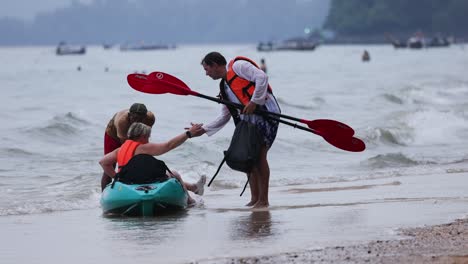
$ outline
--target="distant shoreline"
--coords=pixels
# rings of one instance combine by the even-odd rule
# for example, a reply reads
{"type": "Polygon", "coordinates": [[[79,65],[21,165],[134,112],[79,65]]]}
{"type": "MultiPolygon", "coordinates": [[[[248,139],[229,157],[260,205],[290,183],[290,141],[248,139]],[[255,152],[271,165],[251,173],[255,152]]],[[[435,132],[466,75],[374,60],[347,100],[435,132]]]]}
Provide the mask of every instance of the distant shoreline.
{"type": "MultiPolygon", "coordinates": [[[[338,36],[333,39],[329,39],[321,41],[321,44],[391,44],[392,38],[402,41],[406,41],[413,35],[408,33],[401,33],[397,34],[378,35],[354,36],[338,36]]],[[[441,33],[441,36],[446,37],[450,37],[454,39],[454,43],[464,43],[468,40],[468,36],[453,36],[449,34],[445,35],[441,33]]],[[[436,36],[436,34],[427,34],[426,37],[431,38],[436,36]]]]}

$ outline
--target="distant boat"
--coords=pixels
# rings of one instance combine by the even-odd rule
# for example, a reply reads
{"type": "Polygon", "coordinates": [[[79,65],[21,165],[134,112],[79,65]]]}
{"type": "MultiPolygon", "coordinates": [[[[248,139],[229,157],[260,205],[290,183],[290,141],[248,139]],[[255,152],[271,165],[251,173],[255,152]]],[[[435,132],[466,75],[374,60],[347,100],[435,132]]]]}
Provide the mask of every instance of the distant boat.
{"type": "Polygon", "coordinates": [[[407,43],[398,39],[394,37],[390,34],[389,33],[385,33],[386,38],[390,41],[394,48],[405,48],[407,47],[407,43]]]}
{"type": "Polygon", "coordinates": [[[107,43],[103,44],[103,48],[107,50],[108,49],[110,49],[114,46],[111,44],[105,44],[107,43]]]}
{"type": "Polygon", "coordinates": [[[425,43],[424,38],[420,37],[412,37],[408,39],[407,44],[408,47],[414,49],[420,49],[424,47],[425,45],[425,43]]]}
{"type": "Polygon", "coordinates": [[[310,51],[315,50],[315,48],[319,45],[315,42],[307,39],[299,38],[293,38],[295,39],[291,39],[278,43],[269,42],[265,43],[261,42],[257,45],[257,51],[272,51],[291,50],[306,51],[310,51]]]}
{"type": "Polygon", "coordinates": [[[75,46],[67,45],[66,43],[62,42],[57,46],[56,51],[56,55],[82,55],[86,53],[86,47],[84,46],[75,46]]]}
{"type": "Polygon", "coordinates": [[[437,37],[432,38],[428,43],[428,47],[446,47],[450,46],[450,42],[447,38],[443,37],[435,36],[437,37]]]}
{"type": "Polygon", "coordinates": [[[409,38],[406,42],[403,42],[390,36],[386,36],[390,39],[392,45],[396,48],[405,48],[418,49],[434,47],[446,47],[450,46],[451,42],[448,38],[436,36],[429,40],[428,39],[423,37],[422,33],[418,33],[413,36],[409,38]]]}
{"type": "Polygon", "coordinates": [[[396,48],[405,48],[407,47],[407,43],[405,42],[403,42],[395,39],[391,41],[391,42],[395,49],[396,48]]]}
{"type": "Polygon", "coordinates": [[[317,43],[309,40],[301,39],[292,39],[285,41],[280,45],[276,48],[279,50],[302,50],[306,51],[307,50],[311,51],[316,49],[315,48],[317,47],[317,43]]]}
{"type": "Polygon", "coordinates": [[[177,47],[174,45],[160,45],[146,44],[136,45],[132,45],[124,44],[126,45],[121,45],[120,48],[121,51],[142,51],[153,50],[170,49],[174,49],[177,47]]]}
{"type": "Polygon", "coordinates": [[[272,51],[273,49],[273,44],[272,42],[268,42],[266,43],[260,42],[257,46],[257,50],[260,51],[272,51]]]}

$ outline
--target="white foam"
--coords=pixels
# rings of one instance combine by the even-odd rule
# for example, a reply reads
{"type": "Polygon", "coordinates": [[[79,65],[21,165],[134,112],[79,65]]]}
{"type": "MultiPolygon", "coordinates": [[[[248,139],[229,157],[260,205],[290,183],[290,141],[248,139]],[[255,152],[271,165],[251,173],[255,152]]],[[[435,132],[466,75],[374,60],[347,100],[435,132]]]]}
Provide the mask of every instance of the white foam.
{"type": "Polygon", "coordinates": [[[0,209],[0,216],[11,215],[18,215],[37,214],[54,212],[61,211],[80,210],[97,208],[100,206],[99,201],[101,195],[96,191],[92,191],[89,196],[83,199],[79,199],[73,200],[73,197],[69,198],[59,199],[61,198],[53,199],[49,198],[41,200],[30,201],[22,200],[21,202],[12,204],[7,207],[0,209]]]}
{"type": "Polygon", "coordinates": [[[443,112],[432,109],[425,110],[419,110],[407,116],[406,124],[413,129],[414,135],[412,145],[433,145],[453,143],[461,140],[457,132],[459,131],[468,129],[468,123],[463,118],[458,116],[452,111],[443,112]]]}

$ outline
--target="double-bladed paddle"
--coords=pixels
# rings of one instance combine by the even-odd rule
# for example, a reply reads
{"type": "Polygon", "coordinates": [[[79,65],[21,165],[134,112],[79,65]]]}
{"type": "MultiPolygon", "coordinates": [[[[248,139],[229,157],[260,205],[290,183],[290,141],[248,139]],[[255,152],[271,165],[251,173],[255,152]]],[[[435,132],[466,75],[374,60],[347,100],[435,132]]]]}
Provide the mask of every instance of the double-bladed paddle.
{"type": "MultiPolygon", "coordinates": [[[[269,118],[294,127],[303,130],[322,136],[327,142],[338,148],[349,151],[358,152],[365,150],[365,145],[363,141],[357,138],[353,137],[354,133],[353,129],[345,124],[334,120],[323,119],[313,120],[307,120],[272,112],[257,109],[255,112],[269,118]],[[292,120],[306,124],[308,128],[280,119],[279,117],[292,120]]],[[[152,94],[159,94],[170,93],[178,95],[192,95],[237,108],[244,109],[243,105],[219,99],[219,98],[207,96],[191,90],[184,82],[169,74],[161,72],[154,72],[148,75],[142,74],[129,74],[127,80],[130,86],[134,89],[141,92],[152,94]]]]}

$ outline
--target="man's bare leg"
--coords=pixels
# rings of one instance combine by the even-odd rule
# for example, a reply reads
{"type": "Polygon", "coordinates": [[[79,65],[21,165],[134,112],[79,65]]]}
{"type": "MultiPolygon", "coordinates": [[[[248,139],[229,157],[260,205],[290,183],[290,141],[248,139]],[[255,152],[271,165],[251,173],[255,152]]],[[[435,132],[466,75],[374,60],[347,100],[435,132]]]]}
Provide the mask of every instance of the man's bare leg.
{"type": "Polygon", "coordinates": [[[256,203],[254,204],[254,208],[258,208],[267,207],[269,206],[269,180],[270,174],[269,165],[267,160],[267,156],[268,148],[265,146],[263,146],[260,152],[260,158],[258,166],[258,172],[259,170],[258,177],[258,199],[256,203]]]}

